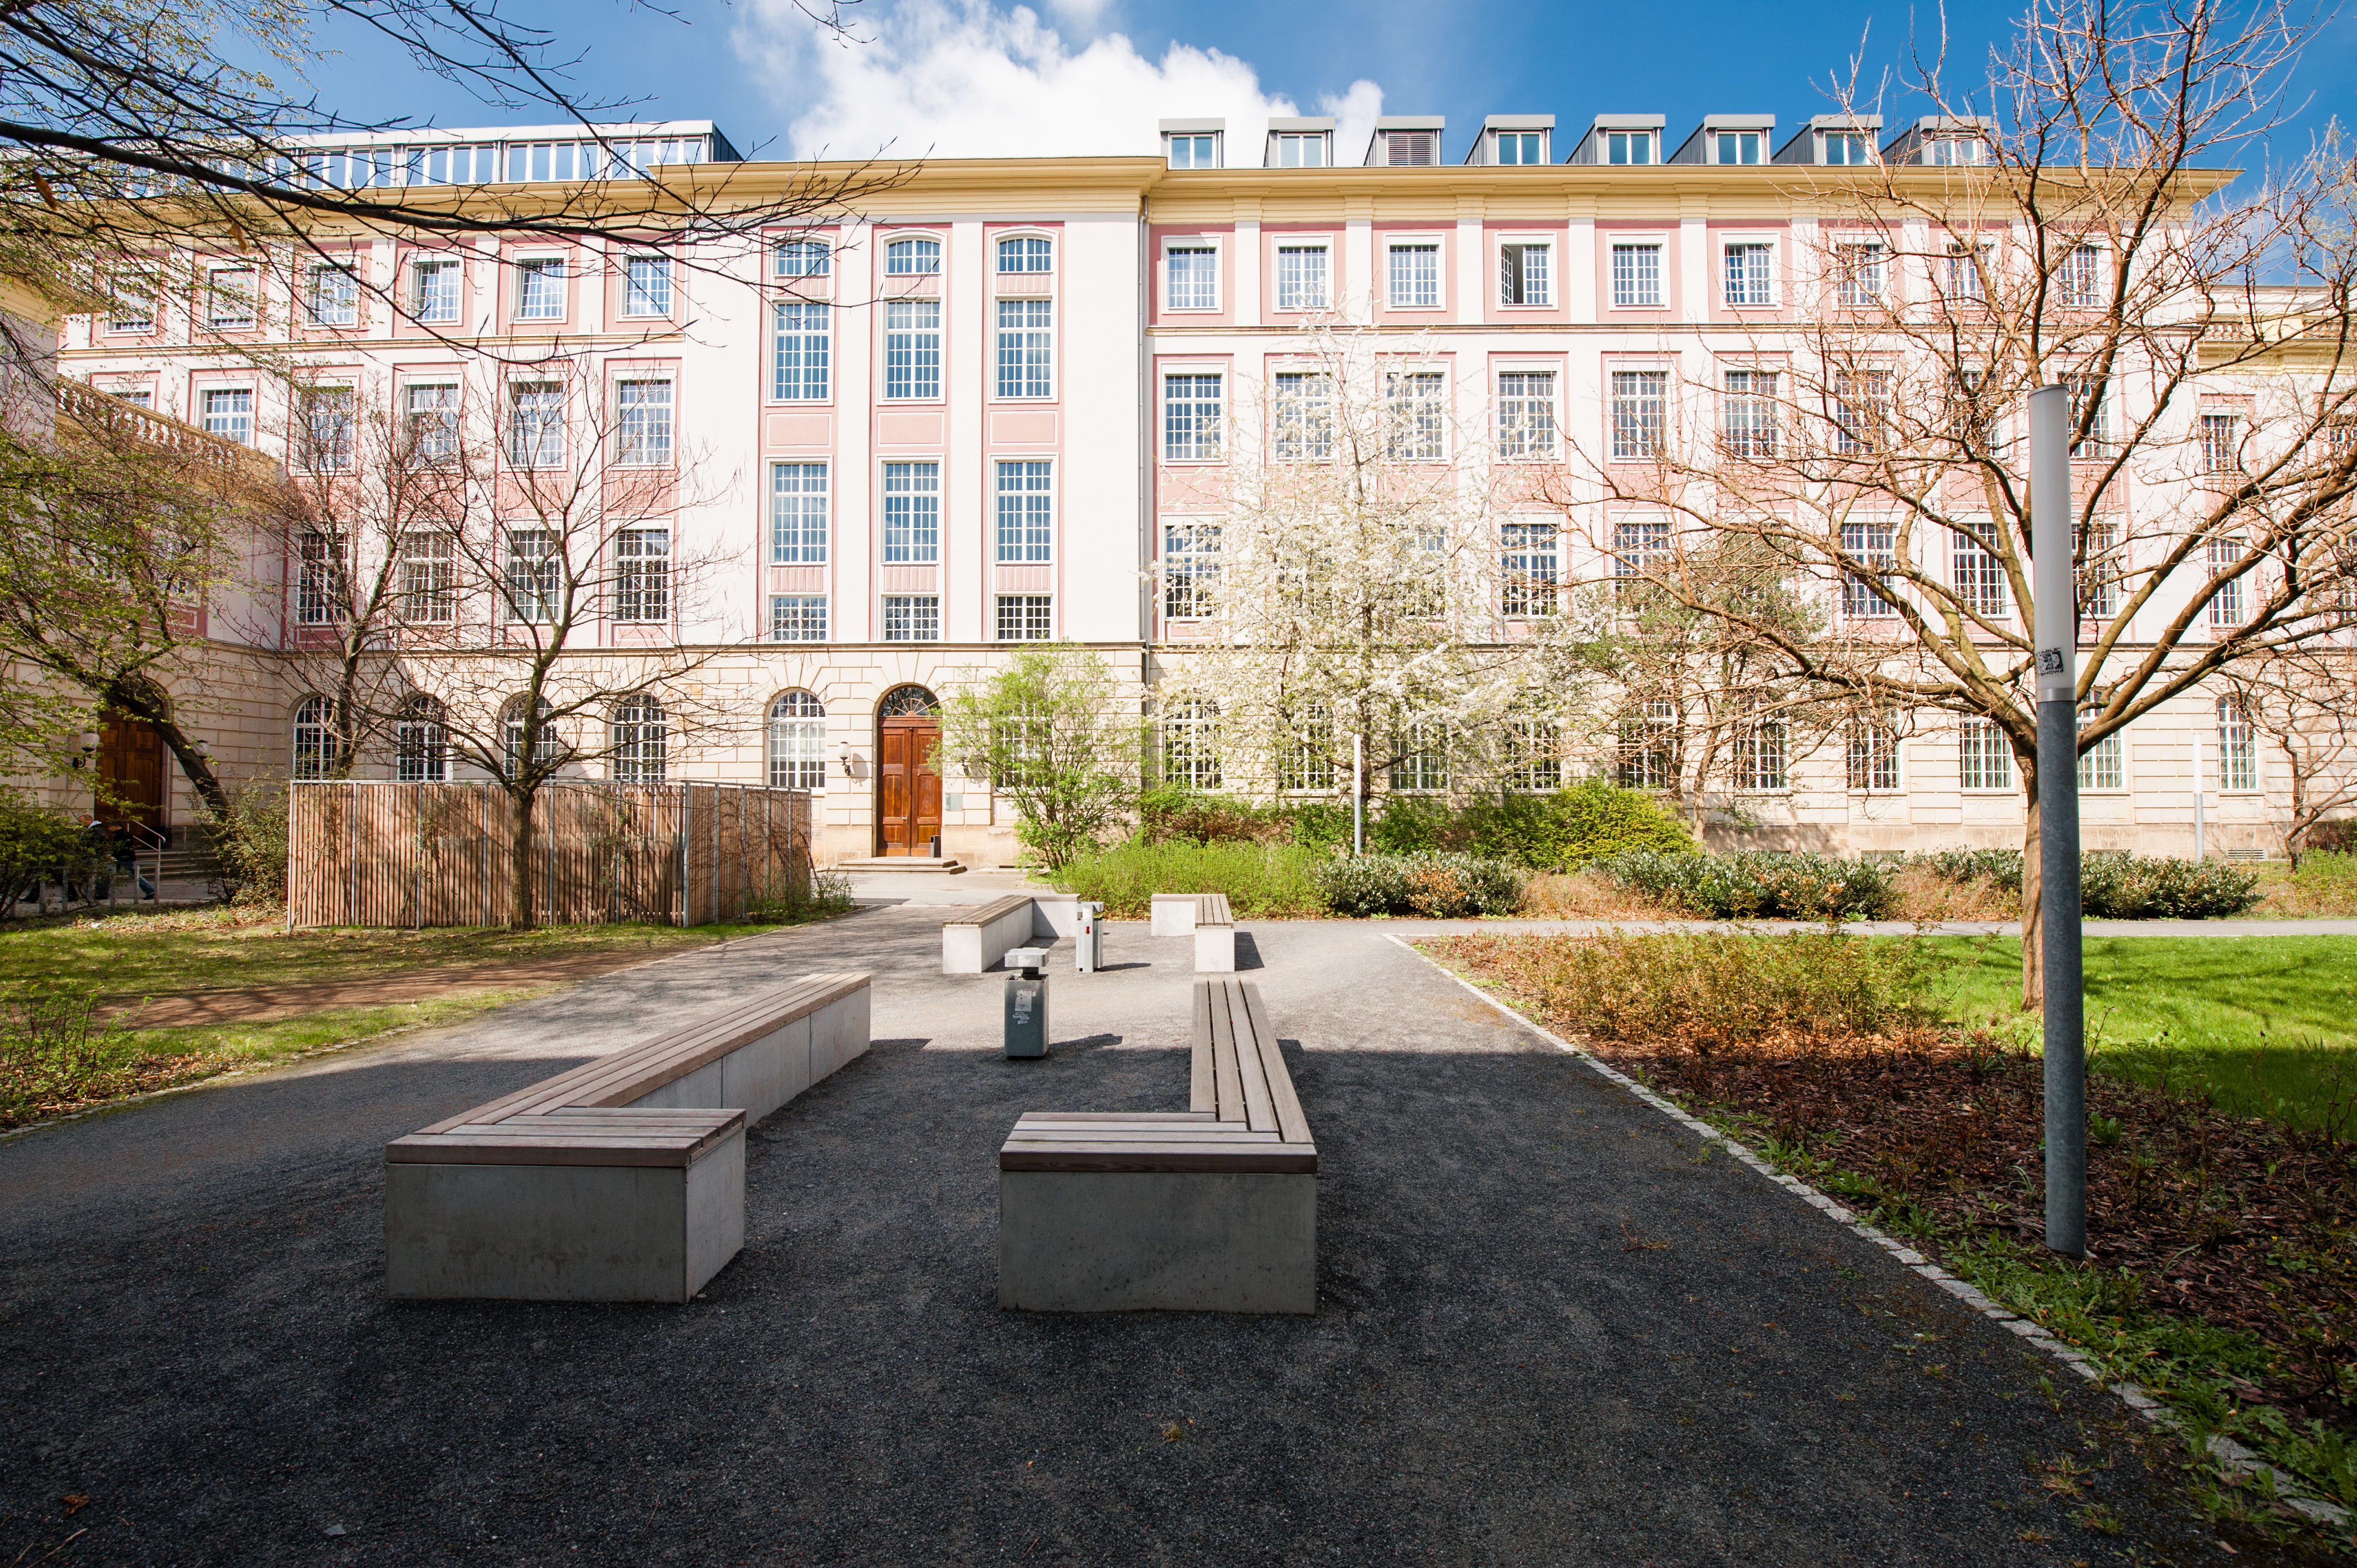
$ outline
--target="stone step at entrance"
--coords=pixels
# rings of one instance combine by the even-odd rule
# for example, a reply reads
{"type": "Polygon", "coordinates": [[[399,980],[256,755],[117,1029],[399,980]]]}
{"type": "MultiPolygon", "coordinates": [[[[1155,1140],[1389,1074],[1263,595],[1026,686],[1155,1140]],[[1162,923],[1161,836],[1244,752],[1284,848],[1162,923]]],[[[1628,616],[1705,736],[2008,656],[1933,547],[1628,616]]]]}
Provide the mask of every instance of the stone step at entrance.
{"type": "Polygon", "coordinates": [[[948,857],[937,859],[928,856],[877,856],[836,862],[830,869],[846,873],[883,873],[954,875],[963,873],[967,869],[958,859],[948,857]]]}

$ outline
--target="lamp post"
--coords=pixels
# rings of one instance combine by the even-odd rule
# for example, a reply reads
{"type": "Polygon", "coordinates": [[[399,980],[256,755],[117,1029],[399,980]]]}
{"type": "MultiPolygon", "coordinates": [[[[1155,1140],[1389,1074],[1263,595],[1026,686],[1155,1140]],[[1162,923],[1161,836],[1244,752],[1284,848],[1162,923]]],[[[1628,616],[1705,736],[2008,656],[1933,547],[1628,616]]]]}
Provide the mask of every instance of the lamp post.
{"type": "Polygon", "coordinates": [[[2081,1258],[2085,1252],[2085,1090],[2079,828],[2077,788],[2076,598],[2069,450],[2070,410],[2068,388],[2049,384],[2029,393],[2034,650],[2037,694],[2046,1200],[2046,1243],[2052,1251],[2081,1258]]]}

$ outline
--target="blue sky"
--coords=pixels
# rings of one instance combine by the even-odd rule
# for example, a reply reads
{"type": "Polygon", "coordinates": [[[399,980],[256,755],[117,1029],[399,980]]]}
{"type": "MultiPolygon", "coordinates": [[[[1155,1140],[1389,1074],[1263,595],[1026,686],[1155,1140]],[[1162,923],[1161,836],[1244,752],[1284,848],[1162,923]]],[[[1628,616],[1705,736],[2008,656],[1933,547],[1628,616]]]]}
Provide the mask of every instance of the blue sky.
{"type": "MultiPolygon", "coordinates": [[[[574,79],[590,97],[644,99],[643,118],[715,118],[741,145],[776,156],[866,156],[880,149],[942,156],[1149,151],[1157,116],[1222,113],[1243,136],[1268,113],[1340,113],[1347,135],[1377,111],[1447,114],[1452,162],[1485,113],[1553,113],[1567,126],[1603,112],[1663,112],[1674,137],[1712,111],[1773,112],[1781,132],[1835,106],[1830,93],[1856,70],[1862,95],[1880,98],[1889,124],[1926,111],[1910,54],[1939,49],[1940,9],[1832,3],[1745,8],[1674,0],[1603,8],[1499,0],[1277,5],[1214,0],[1048,0],[1030,9],[981,0],[866,0],[852,12],[866,42],[845,46],[820,41],[789,0],[681,0],[674,16],[618,0],[521,0],[502,9],[555,31],[568,52],[586,52],[574,79]]],[[[394,62],[361,38],[328,38],[349,53],[320,64],[313,76],[326,101],[359,118],[408,115],[449,125],[519,120],[394,62]]],[[[2298,156],[2330,116],[2357,121],[2357,16],[2342,16],[2310,49],[2293,85],[2303,110],[2274,145],[2275,156],[2298,156]]],[[[1986,49],[2010,27],[2017,5],[1952,0],[1944,15],[1951,87],[1966,91],[1984,76],[1986,49]]]]}

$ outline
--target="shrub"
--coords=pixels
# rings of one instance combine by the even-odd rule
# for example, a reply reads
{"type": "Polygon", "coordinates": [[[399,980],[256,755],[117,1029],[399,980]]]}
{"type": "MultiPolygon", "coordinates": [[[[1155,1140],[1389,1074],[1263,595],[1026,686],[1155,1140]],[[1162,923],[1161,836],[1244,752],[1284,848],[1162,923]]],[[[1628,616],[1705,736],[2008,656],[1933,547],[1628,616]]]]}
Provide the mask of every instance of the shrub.
{"type": "Polygon", "coordinates": [[[2260,900],[2258,872],[2221,862],[2141,857],[2117,851],[2088,853],[2082,859],[2082,907],[2085,918],[2124,919],[2159,918],[2212,918],[2240,914],[2260,900]]]}
{"type": "Polygon", "coordinates": [[[1436,918],[1511,914],[1520,907],[1523,878],[1516,869],[1501,861],[1463,854],[1428,853],[1366,856],[1329,861],[1318,868],[1318,884],[1327,904],[1337,914],[1354,918],[1405,914],[1436,918]]]}
{"type": "Polygon", "coordinates": [[[1589,780],[1544,795],[1511,795],[1476,801],[1465,810],[1467,848],[1474,854],[1512,860],[1537,870],[1569,870],[1604,857],[1636,851],[1674,854],[1696,852],[1696,846],[1682,826],[1665,812],[1652,796],[1599,780],[1589,780]]]}
{"type": "Polygon", "coordinates": [[[814,867],[805,878],[784,877],[772,884],[763,894],[748,899],[741,918],[748,923],[794,923],[828,918],[849,912],[856,903],[848,875],[834,869],[814,867]]]}
{"type": "Polygon", "coordinates": [[[286,790],[283,785],[255,781],[229,793],[227,812],[214,824],[214,846],[230,902],[283,903],[285,896],[290,844],[286,790]]]}
{"type": "Polygon", "coordinates": [[[1884,919],[1895,909],[1895,890],[1880,865],[1813,854],[1746,850],[1726,854],[1669,854],[1640,849],[1598,860],[1591,870],[1621,886],[1710,918],[1884,919]]]}
{"type": "Polygon", "coordinates": [[[35,804],[29,798],[13,789],[0,789],[0,915],[12,911],[16,901],[38,899],[43,883],[64,875],[80,876],[96,859],[81,822],[64,812],[35,804]]]}
{"type": "Polygon", "coordinates": [[[2023,870],[2023,853],[2018,848],[1989,848],[1986,849],[1953,849],[1910,855],[1905,858],[1906,865],[1921,867],[1944,881],[1959,884],[1983,882],[2007,884],[2018,888],[2023,870]]]}
{"type": "Polygon", "coordinates": [[[1073,860],[1055,874],[1054,886],[1104,906],[1109,916],[1141,918],[1148,914],[1153,893],[1225,893],[1238,917],[1315,915],[1325,908],[1314,875],[1324,855],[1292,844],[1176,840],[1159,843],[1135,841],[1073,860]]]}
{"type": "Polygon", "coordinates": [[[1181,842],[1200,843],[1268,843],[1289,838],[1290,823],[1276,810],[1233,797],[1193,791],[1180,786],[1166,785],[1146,792],[1140,799],[1140,836],[1149,843],[1181,842]]]}

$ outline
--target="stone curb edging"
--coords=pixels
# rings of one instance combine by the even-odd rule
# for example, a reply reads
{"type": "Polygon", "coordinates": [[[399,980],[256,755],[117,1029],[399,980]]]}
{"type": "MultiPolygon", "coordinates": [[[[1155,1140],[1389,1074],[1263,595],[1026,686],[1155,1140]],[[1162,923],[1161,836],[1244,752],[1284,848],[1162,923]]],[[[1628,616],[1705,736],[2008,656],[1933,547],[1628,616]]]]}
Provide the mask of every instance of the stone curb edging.
{"type": "MultiPolygon", "coordinates": [[[[2156,1427],[2183,1434],[2177,1417],[2136,1383],[2125,1380],[2108,1380],[2094,1361],[2035,1323],[2007,1310],[1966,1281],[1959,1279],[1801,1180],[1777,1169],[1745,1144],[1706,1123],[1582,1047],[1553,1033],[1400,937],[1387,934],[1382,939],[1396,944],[1525,1029],[1569,1055],[1699,1137],[1720,1144],[1740,1162],[1889,1254],[1901,1264],[2062,1364],[2099,1389],[2108,1388],[2133,1412],[2156,1427]]],[[[2204,1441],[2206,1451],[2230,1475],[2269,1477],[2276,1498],[2315,1524],[2347,1527],[2357,1518],[2351,1509],[2305,1495],[2300,1480],[2276,1467],[2231,1438],[2212,1434],[2204,1441]]]]}

